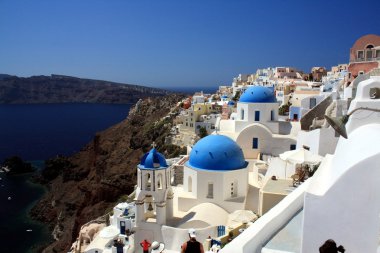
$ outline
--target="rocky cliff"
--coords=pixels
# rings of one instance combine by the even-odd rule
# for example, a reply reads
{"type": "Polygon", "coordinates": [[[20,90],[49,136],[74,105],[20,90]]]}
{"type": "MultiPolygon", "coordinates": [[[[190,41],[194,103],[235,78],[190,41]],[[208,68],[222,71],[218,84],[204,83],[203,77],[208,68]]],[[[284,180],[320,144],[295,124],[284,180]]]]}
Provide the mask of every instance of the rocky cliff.
{"type": "Polygon", "coordinates": [[[126,120],[96,135],[91,143],[84,147],[80,152],[69,158],[60,157],[47,161],[46,168],[38,179],[49,187],[49,191],[37,204],[31,211],[31,217],[50,224],[56,240],[46,248],[44,252],[67,252],[71,245],[76,238],[81,225],[108,212],[122,197],[132,192],[136,183],[136,167],[141,156],[150,149],[153,141],[157,143],[158,150],[168,157],[174,157],[185,151],[179,147],[171,145],[164,145],[164,139],[169,133],[176,108],[176,103],[182,98],[178,95],[170,95],[160,98],[149,98],[139,102],[130,112],[126,120]]]}
{"type": "Polygon", "coordinates": [[[34,76],[26,78],[22,78],[15,76],[0,74],[0,104],[19,104],[42,103],[136,103],[138,99],[153,96],[164,96],[170,93],[165,90],[154,88],[128,84],[123,84],[105,81],[79,78],[59,75],[43,76],[34,76]]]}

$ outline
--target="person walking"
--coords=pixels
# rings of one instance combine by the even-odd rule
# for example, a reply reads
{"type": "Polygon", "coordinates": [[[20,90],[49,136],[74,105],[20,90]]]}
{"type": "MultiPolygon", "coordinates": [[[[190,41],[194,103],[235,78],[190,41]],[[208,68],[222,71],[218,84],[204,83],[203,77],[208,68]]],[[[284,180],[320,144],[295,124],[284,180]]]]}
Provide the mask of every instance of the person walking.
{"type": "Polygon", "coordinates": [[[140,245],[143,249],[143,253],[149,253],[149,248],[151,245],[151,243],[146,239],[144,239],[141,243],[140,241],[140,245]]]}
{"type": "Polygon", "coordinates": [[[196,234],[194,229],[189,229],[188,233],[189,235],[189,240],[181,245],[181,253],[204,253],[203,245],[199,242],[196,239],[196,234]]]}

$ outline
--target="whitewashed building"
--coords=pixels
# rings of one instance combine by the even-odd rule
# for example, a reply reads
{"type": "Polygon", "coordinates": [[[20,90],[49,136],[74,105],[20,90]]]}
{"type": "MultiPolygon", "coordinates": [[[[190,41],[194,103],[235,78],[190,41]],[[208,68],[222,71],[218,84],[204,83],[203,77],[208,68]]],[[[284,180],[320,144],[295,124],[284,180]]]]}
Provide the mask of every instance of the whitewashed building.
{"type": "Polygon", "coordinates": [[[259,154],[268,154],[277,156],[281,153],[287,150],[295,149],[296,145],[296,140],[294,136],[289,135],[292,127],[290,122],[279,121],[278,116],[278,109],[279,105],[275,98],[273,88],[261,86],[250,86],[241,96],[237,106],[237,111],[233,119],[225,120],[221,120],[218,129],[218,133],[228,136],[235,140],[242,149],[245,158],[257,158],[259,154]]]}

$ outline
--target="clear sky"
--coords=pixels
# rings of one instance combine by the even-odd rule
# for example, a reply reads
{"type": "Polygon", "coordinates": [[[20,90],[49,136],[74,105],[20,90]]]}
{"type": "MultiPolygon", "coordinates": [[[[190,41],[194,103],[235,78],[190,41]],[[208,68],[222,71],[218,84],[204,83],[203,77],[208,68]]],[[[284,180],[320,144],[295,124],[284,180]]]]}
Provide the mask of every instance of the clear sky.
{"type": "Polygon", "coordinates": [[[253,73],[258,68],[273,66],[293,66],[308,72],[314,66],[325,66],[329,68],[333,65],[348,62],[350,48],[358,37],[369,33],[380,34],[380,0],[343,1],[329,0],[262,0],[150,0],[0,0],[0,73],[4,73],[22,76],[59,74],[160,87],[167,86],[213,86],[231,83],[232,78],[240,73],[253,73]]]}

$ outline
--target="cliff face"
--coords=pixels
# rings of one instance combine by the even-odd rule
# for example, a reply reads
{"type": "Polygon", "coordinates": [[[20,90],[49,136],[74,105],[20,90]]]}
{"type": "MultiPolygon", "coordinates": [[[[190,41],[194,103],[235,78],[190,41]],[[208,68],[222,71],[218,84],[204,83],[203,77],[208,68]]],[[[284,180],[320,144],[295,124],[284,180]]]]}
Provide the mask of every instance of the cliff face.
{"type": "Polygon", "coordinates": [[[135,103],[140,98],[145,98],[151,96],[164,96],[170,93],[165,90],[129,84],[123,84],[105,81],[86,79],[59,75],[45,76],[34,76],[26,78],[21,78],[16,76],[0,75],[0,104],[58,103],[135,103]]]}
{"type": "Polygon", "coordinates": [[[80,152],[69,158],[62,157],[47,161],[46,167],[39,180],[49,186],[49,191],[37,204],[31,211],[31,215],[38,220],[49,223],[54,231],[57,240],[46,248],[44,252],[67,252],[77,235],[81,225],[108,212],[115,204],[121,196],[131,193],[136,183],[136,167],[141,156],[150,149],[153,141],[157,143],[159,152],[163,153],[167,158],[176,156],[183,152],[179,147],[171,145],[164,145],[164,140],[172,126],[172,118],[166,117],[170,111],[175,110],[175,105],[182,97],[175,95],[170,95],[164,97],[144,100],[132,109],[127,119],[96,135],[92,142],[83,148],[80,152]]]}

